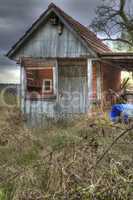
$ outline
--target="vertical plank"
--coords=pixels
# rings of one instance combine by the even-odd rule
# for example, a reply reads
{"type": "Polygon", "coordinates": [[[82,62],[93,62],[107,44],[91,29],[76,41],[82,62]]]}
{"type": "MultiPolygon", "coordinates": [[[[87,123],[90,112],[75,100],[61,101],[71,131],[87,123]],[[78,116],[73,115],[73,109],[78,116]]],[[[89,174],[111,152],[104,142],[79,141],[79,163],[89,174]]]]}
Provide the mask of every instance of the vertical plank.
{"type": "Polygon", "coordinates": [[[48,22],[43,26],[31,37],[30,37],[17,53],[17,59],[20,55],[20,54],[24,56],[39,57],[54,57],[52,58],[59,57],[80,57],[81,55],[92,54],[92,49],[88,50],[68,29],[68,28],[64,26],[63,32],[62,35],[59,35],[57,26],[53,26],[48,22]]]}
{"type": "Polygon", "coordinates": [[[21,110],[24,115],[26,114],[26,75],[24,67],[21,67],[21,110]]]}
{"type": "Polygon", "coordinates": [[[100,100],[101,100],[102,91],[101,84],[101,66],[99,62],[97,64],[97,99],[100,100]]]}
{"type": "Polygon", "coordinates": [[[85,71],[84,71],[86,66],[87,69],[87,65],[84,63],[80,65],[75,65],[72,61],[70,64],[68,60],[67,65],[65,65],[65,63],[59,66],[59,90],[63,90],[63,92],[67,92],[69,96],[67,96],[64,94],[60,101],[61,104],[63,102],[65,106],[65,108],[63,108],[63,112],[68,114],[85,113],[86,111],[86,103],[88,103],[86,99],[88,99],[85,97],[89,94],[88,93],[86,81],[87,79],[87,75],[85,71]]]}
{"type": "Polygon", "coordinates": [[[90,59],[88,59],[87,64],[87,73],[88,85],[87,83],[88,87],[88,110],[90,110],[92,106],[92,101],[93,91],[92,86],[93,78],[92,80],[93,73],[93,69],[92,60],[90,59]]]}

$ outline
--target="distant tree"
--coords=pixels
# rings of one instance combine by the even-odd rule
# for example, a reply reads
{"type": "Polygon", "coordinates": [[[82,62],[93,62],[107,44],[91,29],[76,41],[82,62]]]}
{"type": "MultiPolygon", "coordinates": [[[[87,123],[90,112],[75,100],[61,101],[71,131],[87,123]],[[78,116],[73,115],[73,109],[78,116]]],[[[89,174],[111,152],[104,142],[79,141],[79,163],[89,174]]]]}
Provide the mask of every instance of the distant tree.
{"type": "Polygon", "coordinates": [[[131,48],[133,45],[133,0],[102,0],[102,1],[101,5],[97,7],[96,12],[96,16],[92,22],[91,27],[96,33],[102,33],[104,38],[102,39],[108,41],[113,41],[123,43],[127,45],[131,48]]]}

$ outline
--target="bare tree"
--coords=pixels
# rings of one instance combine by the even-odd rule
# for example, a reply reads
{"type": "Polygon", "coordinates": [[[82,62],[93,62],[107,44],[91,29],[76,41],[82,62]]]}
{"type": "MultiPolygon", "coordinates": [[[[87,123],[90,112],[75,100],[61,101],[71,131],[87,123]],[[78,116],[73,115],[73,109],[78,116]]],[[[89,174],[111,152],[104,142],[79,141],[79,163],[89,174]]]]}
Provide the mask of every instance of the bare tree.
{"type": "Polygon", "coordinates": [[[98,33],[98,32],[102,33],[105,38],[103,40],[117,41],[125,43],[129,45],[129,46],[133,46],[133,1],[131,0],[102,0],[102,1],[101,5],[97,7],[96,12],[96,16],[93,21],[91,25],[91,27],[94,31],[98,33]],[[123,32],[126,36],[125,38],[121,37],[121,36],[123,32]]]}

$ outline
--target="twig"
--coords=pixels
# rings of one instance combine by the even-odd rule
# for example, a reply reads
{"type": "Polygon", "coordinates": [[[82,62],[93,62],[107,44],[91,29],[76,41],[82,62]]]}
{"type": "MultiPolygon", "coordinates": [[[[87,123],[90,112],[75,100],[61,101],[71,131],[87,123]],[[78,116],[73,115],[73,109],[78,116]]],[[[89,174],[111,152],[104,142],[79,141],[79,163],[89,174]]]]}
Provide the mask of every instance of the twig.
{"type": "Polygon", "coordinates": [[[131,128],[127,129],[124,131],[117,137],[115,139],[111,144],[106,150],[100,157],[97,161],[95,165],[90,168],[90,170],[93,169],[95,169],[100,162],[102,161],[105,156],[113,146],[113,145],[117,143],[117,141],[127,133],[129,133],[132,129],[133,131],[133,125],[131,128]]]}
{"type": "Polygon", "coordinates": [[[127,43],[128,45],[132,46],[132,43],[130,41],[120,38],[103,38],[102,41],[118,41],[123,43],[127,43]]]}

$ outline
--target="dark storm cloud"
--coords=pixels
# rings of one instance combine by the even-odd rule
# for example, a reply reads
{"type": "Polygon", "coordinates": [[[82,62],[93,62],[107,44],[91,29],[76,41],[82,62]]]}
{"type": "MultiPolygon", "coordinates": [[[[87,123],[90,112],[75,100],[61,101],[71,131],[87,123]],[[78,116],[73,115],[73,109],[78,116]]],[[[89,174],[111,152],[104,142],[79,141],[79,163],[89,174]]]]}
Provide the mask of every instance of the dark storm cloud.
{"type": "MultiPolygon", "coordinates": [[[[24,33],[31,25],[40,15],[45,10],[46,10],[48,6],[51,2],[51,0],[0,0],[0,53],[1,55],[6,53],[9,49],[24,33]]],[[[91,21],[94,16],[94,12],[96,7],[101,1],[102,0],[52,0],[55,4],[63,9],[69,14],[85,25],[88,25],[91,21]]],[[[14,63],[13,63],[1,56],[0,59],[0,68],[4,69],[3,68],[3,66],[7,69],[12,69],[10,68],[14,66],[14,63]]]]}
{"type": "MultiPolygon", "coordinates": [[[[17,39],[19,37],[23,34],[28,27],[30,27],[34,20],[46,9],[48,5],[51,1],[47,0],[0,0],[0,48],[4,49],[5,50],[9,49],[10,47],[17,39]]],[[[100,0],[54,0],[53,2],[60,6],[67,12],[71,15],[80,20],[81,23],[88,24],[94,15],[94,10],[99,1],[100,0]]]]}
{"type": "Polygon", "coordinates": [[[34,0],[27,0],[29,1],[23,0],[24,1],[16,0],[0,0],[1,4],[0,5],[0,47],[5,50],[11,46],[16,40],[28,27],[31,23],[34,18],[34,12],[35,8],[36,8],[34,4],[34,0]]]}

